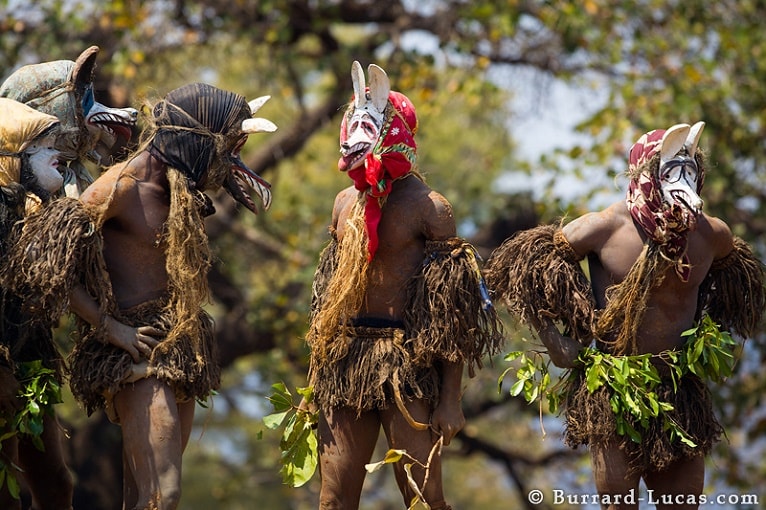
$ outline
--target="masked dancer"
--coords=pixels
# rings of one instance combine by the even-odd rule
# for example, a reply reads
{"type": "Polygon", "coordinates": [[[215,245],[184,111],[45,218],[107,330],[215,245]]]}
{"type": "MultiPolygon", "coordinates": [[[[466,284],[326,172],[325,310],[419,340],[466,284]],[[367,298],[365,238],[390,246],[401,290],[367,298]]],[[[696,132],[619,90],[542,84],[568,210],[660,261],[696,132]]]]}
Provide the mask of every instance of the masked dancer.
{"type": "Polygon", "coordinates": [[[492,253],[485,270],[489,287],[508,305],[510,311],[536,330],[555,366],[573,368],[565,392],[567,445],[589,445],[596,486],[607,508],[638,508],[635,494],[641,478],[655,496],[679,503],[668,508],[698,508],[693,496],[702,494],[704,482],[704,458],[723,433],[712,407],[708,378],[717,381],[725,374],[717,360],[732,360],[731,332],[747,339],[755,332],[764,310],[764,268],[743,240],[733,235],[723,220],[704,214],[700,195],[705,177],[704,157],[698,146],[704,122],[650,131],[639,138],[629,152],[627,199],[559,226],[542,226],[517,234],[492,253]],[[598,376],[586,379],[585,370],[599,363],[603,369],[608,355],[615,365],[648,358],[648,365],[637,365],[600,383],[598,376]],[[635,372],[635,367],[651,375],[622,397],[620,382],[635,372]],[[658,405],[639,409],[635,402],[639,394],[658,405]],[[588,280],[583,270],[582,261],[587,260],[588,280]]]}
{"type": "MultiPolygon", "coordinates": [[[[321,478],[320,508],[358,508],[366,467],[371,457],[381,426],[391,448],[404,449],[419,463],[412,466],[412,477],[432,509],[449,508],[443,497],[439,440],[446,446],[465,423],[461,403],[463,369],[467,366],[471,376],[485,355],[497,352],[503,340],[496,314],[484,291],[476,254],[471,245],[457,236],[451,206],[443,196],[427,186],[417,167],[415,135],[419,127],[414,106],[404,94],[390,90],[389,78],[379,66],[369,65],[369,88],[361,64],[352,63],[354,97],[343,118],[340,131],[341,157],[337,165],[354,183],[336,196],[332,214],[331,241],[322,253],[315,277],[311,322],[307,340],[311,350],[310,380],[319,409],[319,463],[321,478]]],[[[402,462],[394,463],[395,478],[407,506],[416,496],[402,462]]]]}
{"type": "Polygon", "coordinates": [[[113,166],[85,190],[80,199],[63,198],[56,201],[48,214],[29,218],[4,280],[16,290],[35,297],[28,304],[37,315],[52,320],[69,308],[79,317],[78,339],[70,357],[71,391],[89,413],[102,408],[122,428],[124,468],[124,508],[132,510],[173,510],[179,506],[182,456],[190,434],[195,406],[219,387],[220,373],[216,358],[211,317],[201,308],[209,298],[207,273],[212,261],[203,219],[214,212],[211,199],[204,192],[224,188],[249,209],[256,212],[248,187],[261,196],[265,208],[271,203],[269,185],[242,162],[239,153],[251,133],[276,130],[272,122],[251,116],[269,97],[247,102],[243,96],[199,82],[173,90],[153,106],[144,140],[127,162],[113,166]]]}

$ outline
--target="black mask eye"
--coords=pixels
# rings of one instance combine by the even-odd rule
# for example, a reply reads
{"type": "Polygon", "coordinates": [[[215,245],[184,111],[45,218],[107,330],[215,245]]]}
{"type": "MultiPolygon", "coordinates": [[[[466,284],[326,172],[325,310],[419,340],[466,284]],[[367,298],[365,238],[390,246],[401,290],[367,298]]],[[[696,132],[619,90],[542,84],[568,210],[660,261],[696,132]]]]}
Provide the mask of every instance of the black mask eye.
{"type": "Polygon", "coordinates": [[[696,162],[690,158],[682,157],[684,158],[677,158],[669,161],[662,167],[660,175],[662,180],[671,184],[677,182],[682,178],[689,180],[697,180],[698,168],[696,162]]]}

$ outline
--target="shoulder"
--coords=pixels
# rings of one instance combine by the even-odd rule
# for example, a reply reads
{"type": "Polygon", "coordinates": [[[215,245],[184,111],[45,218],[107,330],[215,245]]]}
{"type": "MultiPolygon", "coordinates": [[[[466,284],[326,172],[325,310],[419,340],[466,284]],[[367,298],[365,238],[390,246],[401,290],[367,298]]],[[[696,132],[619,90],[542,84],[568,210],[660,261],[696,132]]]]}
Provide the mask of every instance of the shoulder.
{"type": "Polygon", "coordinates": [[[125,164],[121,164],[110,167],[103,173],[91,184],[84,190],[79,199],[84,203],[91,206],[103,206],[106,202],[110,201],[116,190],[117,183],[120,181],[125,164]]]}
{"type": "Polygon", "coordinates": [[[332,217],[333,226],[335,225],[341,213],[350,207],[356,200],[358,193],[353,186],[349,186],[338,193],[335,198],[333,206],[332,217]]]}
{"type": "Polygon", "coordinates": [[[147,181],[147,168],[144,160],[137,158],[111,166],[103,173],[82,193],[80,200],[86,205],[99,208],[105,212],[105,218],[113,216],[120,210],[131,205],[137,198],[139,191],[140,183],[147,181]]]}
{"type": "Polygon", "coordinates": [[[563,227],[563,233],[578,255],[583,256],[590,252],[595,251],[624,226],[632,226],[632,220],[624,202],[619,201],[600,211],[587,213],[575,219],[563,227]]]}
{"type": "Polygon", "coordinates": [[[423,232],[426,238],[436,240],[444,239],[456,236],[456,224],[451,203],[439,192],[433,189],[418,179],[408,179],[412,182],[409,189],[413,202],[411,211],[419,216],[423,227],[423,232]]]}
{"type": "Polygon", "coordinates": [[[337,205],[340,205],[351,202],[356,199],[357,193],[356,189],[352,186],[349,186],[341,191],[336,195],[334,203],[337,205]]]}
{"type": "Polygon", "coordinates": [[[712,249],[714,255],[714,259],[719,259],[724,257],[730,253],[734,246],[734,239],[730,227],[721,219],[703,214],[698,222],[698,232],[705,236],[712,249]]]}

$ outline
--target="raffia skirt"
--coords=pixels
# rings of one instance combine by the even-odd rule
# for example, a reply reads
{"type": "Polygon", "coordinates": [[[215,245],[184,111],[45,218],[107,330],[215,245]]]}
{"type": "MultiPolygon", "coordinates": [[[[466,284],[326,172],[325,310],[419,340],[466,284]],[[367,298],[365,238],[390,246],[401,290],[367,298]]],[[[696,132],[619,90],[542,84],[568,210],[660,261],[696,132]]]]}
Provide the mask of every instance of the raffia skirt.
{"type": "Polygon", "coordinates": [[[416,365],[412,360],[413,356],[406,342],[404,329],[394,327],[348,326],[344,336],[339,335],[332,341],[326,358],[320,362],[316,358],[312,359],[311,378],[317,403],[323,408],[348,407],[355,408],[359,413],[374,409],[385,409],[393,400],[395,390],[408,399],[423,399],[435,405],[439,395],[439,375],[435,368],[416,365]]]}
{"type": "MultiPolygon", "coordinates": [[[[113,396],[126,385],[144,377],[155,377],[172,387],[179,401],[187,401],[192,399],[203,400],[220,386],[220,368],[217,363],[212,318],[201,308],[198,317],[200,326],[198,338],[178,337],[171,341],[163,341],[154,349],[150,358],[136,364],[125,350],[98,340],[99,334],[94,330],[75,346],[70,356],[70,384],[75,398],[84,405],[88,414],[98,409],[106,409],[111,419],[115,420],[111,403],[113,396]]],[[[134,327],[143,326],[152,326],[164,332],[171,331],[175,318],[164,310],[164,300],[154,300],[120,312],[114,319],[134,327]]]]}
{"type": "Polygon", "coordinates": [[[641,473],[661,471],[680,459],[707,454],[720,439],[723,429],[715,415],[709,390],[701,379],[692,375],[687,375],[678,381],[678,390],[674,391],[672,380],[665,377],[656,389],[658,399],[672,404],[674,409],[668,414],[697,446],[695,447],[682,443],[678,438],[671,440],[669,432],[663,429],[663,420],[659,418],[650,419],[646,429],[637,423],[630,422],[642,435],[641,443],[634,441],[628,436],[619,436],[616,431],[616,421],[610,403],[610,390],[605,385],[592,393],[588,391],[584,376],[575,381],[566,403],[566,424],[565,443],[574,448],[581,444],[585,445],[602,444],[616,440],[629,459],[631,473],[641,473]]]}

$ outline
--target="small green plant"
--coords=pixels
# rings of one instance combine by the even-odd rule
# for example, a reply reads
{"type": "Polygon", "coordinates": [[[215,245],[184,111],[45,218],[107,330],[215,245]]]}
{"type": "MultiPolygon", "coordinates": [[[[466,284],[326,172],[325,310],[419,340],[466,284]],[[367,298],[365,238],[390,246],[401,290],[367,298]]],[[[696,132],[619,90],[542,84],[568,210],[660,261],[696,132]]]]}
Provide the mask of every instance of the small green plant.
{"type": "Polygon", "coordinates": [[[728,377],[732,375],[736,362],[735,351],[737,347],[737,343],[727,331],[721,331],[719,327],[709,316],[705,315],[697,327],[685,331],[681,336],[688,337],[678,365],[696,376],[721,384],[728,377]]]}
{"type": "MultiPolygon", "coordinates": [[[[588,347],[583,349],[578,358],[579,365],[575,370],[582,371],[588,391],[592,393],[605,386],[610,390],[610,405],[615,416],[617,433],[621,435],[627,435],[634,441],[641,442],[641,430],[647,428],[650,419],[661,419],[672,440],[677,439],[691,447],[697,447],[693,441],[671,417],[668,413],[674,409],[672,404],[661,400],[655,391],[662,380],[654,362],[659,359],[669,367],[675,391],[680,379],[690,373],[704,379],[719,383],[732,374],[736,360],[733,352],[737,344],[728,332],[720,331],[719,326],[706,314],[697,326],[681,333],[686,340],[682,349],[628,356],[616,356],[588,347]]],[[[499,391],[507,374],[515,370],[516,380],[509,390],[512,396],[522,395],[528,403],[539,401],[542,428],[542,395],[546,396],[549,412],[556,413],[569,388],[568,379],[577,375],[567,371],[553,385],[549,369],[550,361],[543,351],[511,351],[504,359],[509,362],[518,361],[518,368],[510,367],[503,372],[498,381],[499,391]]]]}
{"type": "MultiPolygon", "coordinates": [[[[54,371],[43,366],[40,360],[17,364],[17,376],[20,386],[18,397],[22,406],[11,419],[0,418],[0,430],[4,431],[0,438],[0,450],[2,446],[1,442],[16,436],[23,436],[31,440],[33,445],[40,451],[44,451],[44,445],[41,437],[44,429],[44,416],[54,414],[53,405],[62,403],[61,388],[54,371]]],[[[21,468],[3,457],[0,461],[0,487],[7,486],[9,492],[14,498],[18,499],[20,495],[20,489],[17,474],[21,472],[21,468]]]]}
{"type": "Polygon", "coordinates": [[[313,477],[318,461],[318,444],[315,430],[318,420],[318,413],[309,410],[313,404],[313,390],[311,386],[303,388],[297,388],[296,392],[303,400],[295,403],[293,394],[288,390],[285,384],[280,382],[272,385],[273,392],[268,398],[272,404],[275,412],[262,418],[266,427],[274,430],[284,426],[284,430],[280,441],[281,457],[281,473],[285,484],[295,487],[300,487],[313,477]]]}
{"type": "MultiPolygon", "coordinates": [[[[549,411],[555,414],[559,409],[563,391],[562,387],[564,383],[563,377],[555,385],[551,385],[552,378],[549,369],[551,362],[546,356],[544,351],[531,350],[529,351],[512,351],[505,356],[505,361],[512,362],[518,359],[519,367],[516,371],[516,382],[510,387],[510,395],[515,396],[522,395],[528,403],[538,401],[539,406],[540,426],[545,436],[545,430],[543,424],[543,400],[540,396],[544,395],[547,401],[549,411]]],[[[515,367],[508,367],[500,376],[498,380],[498,392],[502,391],[502,383],[509,372],[513,371],[515,367]]]]}

